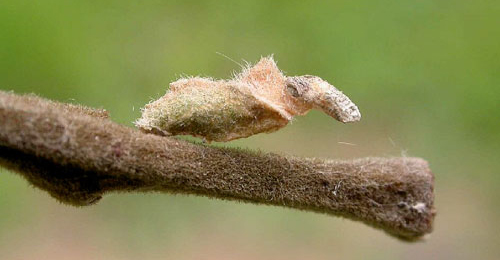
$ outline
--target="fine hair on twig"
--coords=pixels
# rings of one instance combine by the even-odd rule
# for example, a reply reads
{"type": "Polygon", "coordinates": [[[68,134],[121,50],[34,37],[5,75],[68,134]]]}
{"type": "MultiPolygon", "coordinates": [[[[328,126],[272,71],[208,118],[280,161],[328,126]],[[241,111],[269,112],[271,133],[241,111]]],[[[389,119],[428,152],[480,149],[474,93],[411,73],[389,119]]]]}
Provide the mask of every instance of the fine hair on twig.
{"type": "Polygon", "coordinates": [[[219,148],[151,134],[117,124],[108,119],[105,111],[54,102],[31,95],[21,95],[0,91],[0,165],[17,172],[35,186],[48,192],[51,196],[64,203],[78,206],[91,205],[98,202],[104,194],[112,192],[140,192],[155,191],[201,195],[210,197],[281,206],[336,215],[363,222],[404,240],[414,241],[431,231],[435,213],[433,188],[434,178],[425,160],[418,158],[367,158],[351,160],[327,160],[302,158],[236,149],[219,148]]]}

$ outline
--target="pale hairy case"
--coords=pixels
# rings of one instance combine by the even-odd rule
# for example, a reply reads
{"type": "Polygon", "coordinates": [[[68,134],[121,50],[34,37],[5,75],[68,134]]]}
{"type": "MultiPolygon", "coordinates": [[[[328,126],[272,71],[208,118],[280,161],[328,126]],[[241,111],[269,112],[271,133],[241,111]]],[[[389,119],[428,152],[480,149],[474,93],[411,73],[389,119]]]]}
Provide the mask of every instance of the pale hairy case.
{"type": "Polygon", "coordinates": [[[360,121],[361,115],[358,108],[346,95],[327,82],[316,76],[295,76],[287,77],[280,71],[272,57],[263,57],[258,63],[253,66],[246,68],[232,79],[226,80],[218,80],[198,77],[182,78],[170,84],[170,88],[163,97],[146,105],[142,110],[142,117],[135,122],[136,126],[144,131],[162,135],[190,135],[200,137],[207,141],[228,141],[253,135],[259,133],[275,131],[287,125],[294,116],[306,114],[310,109],[319,109],[339,121],[344,123],[360,121]]]}

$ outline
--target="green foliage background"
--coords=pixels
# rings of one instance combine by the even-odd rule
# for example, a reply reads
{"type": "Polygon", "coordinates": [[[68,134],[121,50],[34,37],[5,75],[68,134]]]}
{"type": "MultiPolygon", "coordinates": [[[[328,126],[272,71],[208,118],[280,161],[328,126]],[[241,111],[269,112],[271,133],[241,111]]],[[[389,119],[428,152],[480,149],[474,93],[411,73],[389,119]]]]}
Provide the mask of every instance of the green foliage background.
{"type": "Polygon", "coordinates": [[[493,259],[500,254],[499,170],[500,166],[500,4],[496,1],[388,1],[70,1],[52,0],[40,1],[4,0],[0,3],[0,89],[22,93],[33,92],[45,97],[67,102],[71,101],[109,110],[114,121],[129,125],[140,113],[139,107],[164,94],[168,83],[185,74],[224,78],[239,70],[239,65],[216,53],[222,53],[235,60],[254,62],[264,55],[273,54],[281,69],[290,75],[313,74],[327,79],[350,96],[360,107],[363,117],[362,122],[345,126],[316,111],[297,119],[282,131],[269,135],[263,134],[224,145],[312,157],[347,158],[366,156],[419,156],[427,159],[436,175],[436,201],[438,212],[434,232],[427,242],[414,244],[402,243],[362,224],[322,215],[280,208],[219,201],[204,198],[155,194],[129,194],[109,195],[96,206],[85,208],[72,208],[61,205],[46,194],[31,187],[17,175],[0,170],[0,259],[193,259],[328,259],[332,258],[353,259],[493,259]]]}

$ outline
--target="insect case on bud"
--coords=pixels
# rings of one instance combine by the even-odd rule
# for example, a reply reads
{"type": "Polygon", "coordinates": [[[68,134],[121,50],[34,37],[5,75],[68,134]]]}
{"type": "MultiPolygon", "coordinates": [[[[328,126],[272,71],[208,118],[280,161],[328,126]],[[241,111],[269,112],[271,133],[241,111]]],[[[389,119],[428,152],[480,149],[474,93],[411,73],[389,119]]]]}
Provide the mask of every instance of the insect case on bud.
{"type": "Polygon", "coordinates": [[[203,138],[207,141],[228,141],[253,135],[258,133],[275,131],[285,126],[296,115],[303,115],[313,108],[318,108],[343,123],[359,121],[361,116],[357,107],[348,97],[334,87],[318,77],[310,76],[286,77],[278,68],[272,57],[264,57],[255,66],[245,69],[233,79],[227,80],[216,80],[198,77],[182,78],[170,84],[170,89],[163,97],[146,105],[142,110],[142,117],[135,122],[136,126],[144,131],[162,135],[190,135],[203,138]]]}

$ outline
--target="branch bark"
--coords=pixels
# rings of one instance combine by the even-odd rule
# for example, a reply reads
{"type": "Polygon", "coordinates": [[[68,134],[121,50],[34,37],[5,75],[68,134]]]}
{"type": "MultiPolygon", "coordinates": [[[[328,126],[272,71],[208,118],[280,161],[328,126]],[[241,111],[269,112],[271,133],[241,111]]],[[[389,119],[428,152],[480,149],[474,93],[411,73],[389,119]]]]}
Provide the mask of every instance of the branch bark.
{"type": "Polygon", "coordinates": [[[80,206],[95,204],[108,192],[138,192],[155,191],[192,194],[264,204],[276,205],[336,215],[363,222],[404,240],[413,241],[432,230],[434,212],[433,176],[425,160],[417,158],[368,158],[341,161],[300,158],[235,149],[219,148],[141,132],[115,123],[108,119],[106,111],[50,101],[31,95],[21,95],[0,91],[0,165],[19,173],[31,183],[63,203],[80,206]]]}

